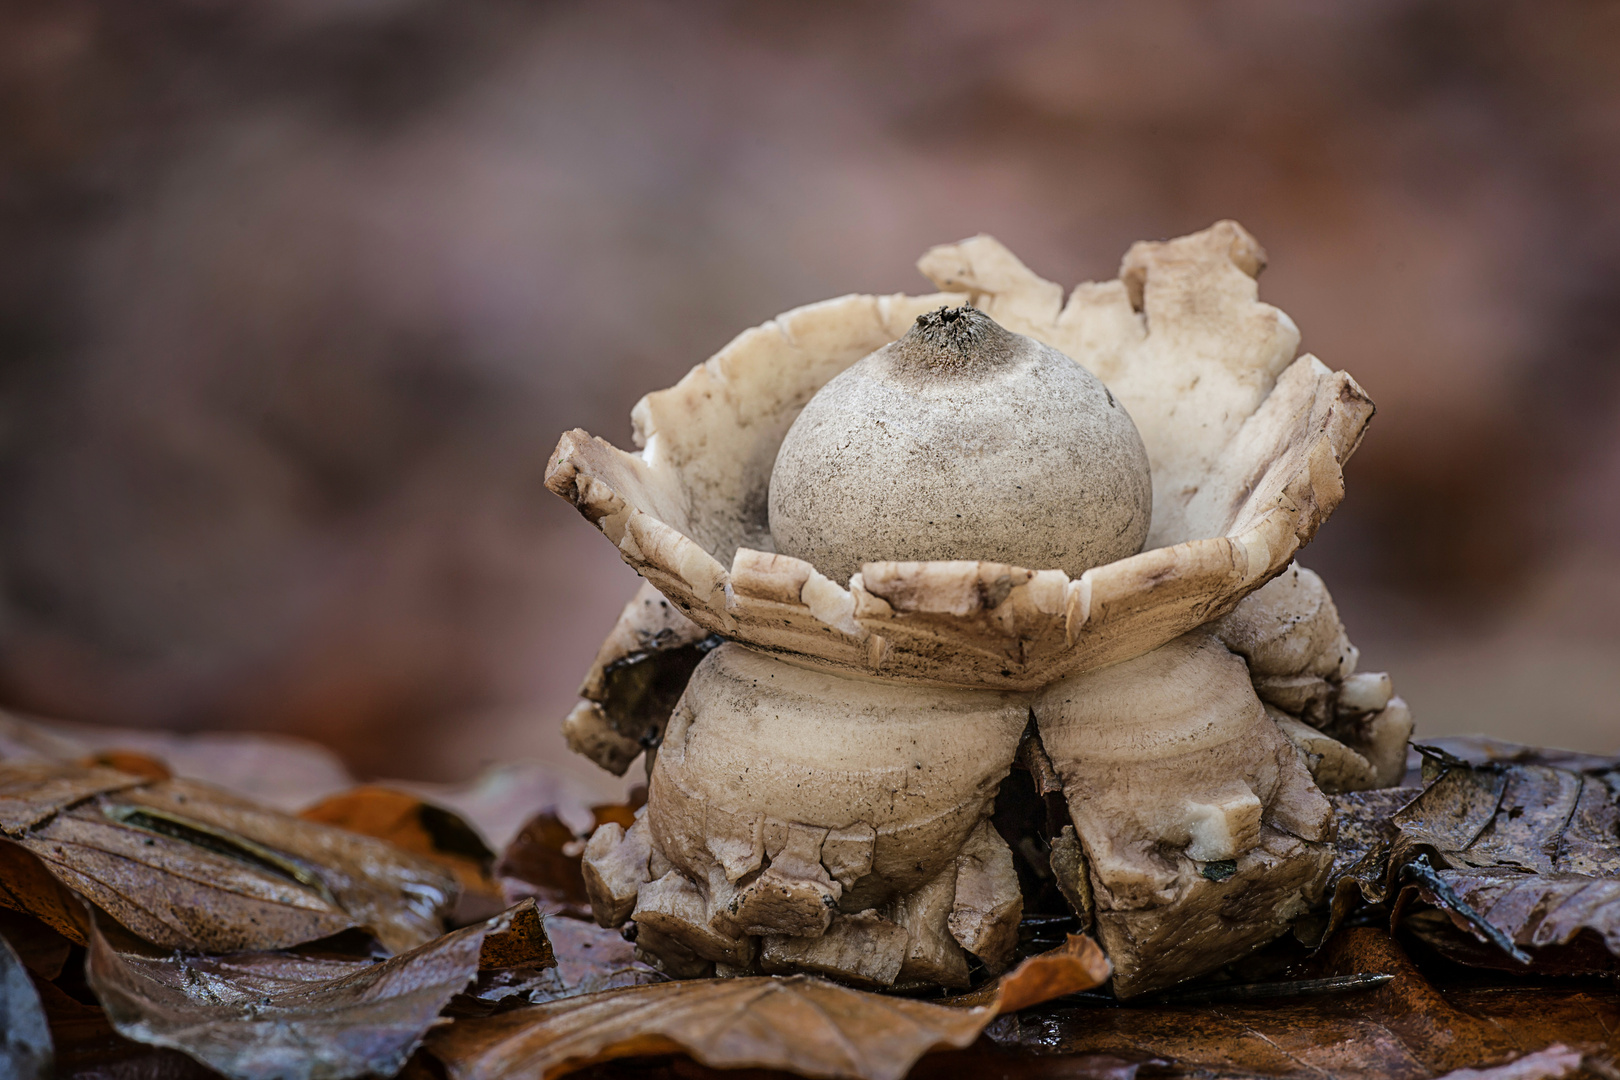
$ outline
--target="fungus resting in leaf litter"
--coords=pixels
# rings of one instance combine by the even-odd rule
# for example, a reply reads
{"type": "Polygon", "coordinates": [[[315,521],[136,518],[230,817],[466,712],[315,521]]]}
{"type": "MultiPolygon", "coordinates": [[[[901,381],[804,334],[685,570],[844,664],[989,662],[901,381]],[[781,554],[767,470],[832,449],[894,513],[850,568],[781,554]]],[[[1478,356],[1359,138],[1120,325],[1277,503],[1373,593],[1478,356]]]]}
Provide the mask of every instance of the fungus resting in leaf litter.
{"type": "Polygon", "coordinates": [[[563,436],[546,475],[646,580],[603,646],[564,728],[572,747],[619,775],[645,751],[650,798],[631,826],[602,825],[583,860],[595,916],[604,926],[634,922],[637,950],[672,976],[810,971],[866,987],[960,986],[1012,962],[1022,914],[1045,886],[1108,951],[1117,995],[1138,995],[1208,972],[1276,937],[1322,896],[1335,825],[1325,794],[1392,784],[1400,777],[1412,719],[1385,675],[1362,672],[1322,580],[1293,560],[1343,498],[1342,466],[1361,440],[1374,408],[1354,379],[1303,353],[1289,316],[1257,299],[1263,251],[1240,225],[1224,221],[1189,237],[1132,246],[1117,279],[1061,291],[988,236],[931,249],[918,265],[941,291],[932,295],[848,296],[793,310],[744,333],[673,387],[647,395],[634,409],[634,454],[577,430],[563,436]],[[1010,776],[1028,772],[1046,812],[1017,825],[1010,776]]]}

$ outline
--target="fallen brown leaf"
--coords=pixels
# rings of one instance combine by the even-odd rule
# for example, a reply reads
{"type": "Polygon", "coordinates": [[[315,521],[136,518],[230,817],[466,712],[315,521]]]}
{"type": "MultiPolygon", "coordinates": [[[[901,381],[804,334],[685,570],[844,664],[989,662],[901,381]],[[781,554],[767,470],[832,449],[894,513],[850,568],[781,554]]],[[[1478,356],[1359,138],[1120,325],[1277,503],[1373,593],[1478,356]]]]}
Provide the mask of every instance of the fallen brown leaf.
{"type": "Polygon", "coordinates": [[[0,938],[0,1075],[12,1080],[49,1080],[53,1075],[53,1047],[43,1007],[27,968],[5,939],[0,938]]]}
{"type": "Polygon", "coordinates": [[[73,950],[74,943],[34,917],[10,909],[0,909],[0,938],[8,942],[29,971],[46,980],[54,979],[61,975],[73,950]]]}
{"type": "Polygon", "coordinates": [[[346,911],[304,884],[229,855],[220,855],[204,847],[106,818],[95,805],[62,814],[20,841],[61,883],[159,947],[220,952],[257,947],[273,949],[325,937],[356,925],[346,911]]]}
{"type": "Polygon", "coordinates": [[[532,897],[549,911],[585,920],[592,916],[581,868],[582,846],[574,832],[553,813],[546,811],[531,817],[502,853],[495,872],[507,897],[513,899],[522,896],[532,897]]]}
{"type": "Polygon", "coordinates": [[[487,918],[507,905],[491,872],[495,856],[475,830],[454,813],[412,795],[381,786],[367,785],[334,795],[298,813],[300,818],[386,841],[393,846],[436,863],[454,875],[462,890],[454,920],[463,923],[487,918]]]}
{"type": "MultiPolygon", "coordinates": [[[[69,810],[18,842],[66,887],[102,909],[121,924],[162,948],[222,952],[253,948],[279,948],[328,936],[356,925],[356,920],[334,902],[297,880],[243,859],[218,853],[190,842],[105,817],[98,806],[69,810]]],[[[33,908],[23,909],[46,920],[46,912],[33,908]]]]}
{"type": "Polygon", "coordinates": [[[665,976],[635,958],[633,946],[623,938],[617,930],[601,928],[593,922],[552,916],[546,920],[546,927],[557,960],[555,985],[546,991],[547,997],[533,997],[534,1002],[595,993],[606,990],[665,981],[665,976]]]}
{"type": "Polygon", "coordinates": [[[805,1076],[898,1080],[931,1048],[968,1046],[993,1016],[992,1007],[957,1008],[861,992],[806,976],[679,981],[647,985],[562,1000],[477,1019],[462,1020],[429,1036],[428,1050],[444,1064],[452,1080],[537,1080],[616,1058],[683,1052],[712,1068],[784,1068],[805,1076]]]}
{"type": "Polygon", "coordinates": [[[38,919],[52,930],[76,944],[83,945],[87,940],[88,926],[83,905],[37,858],[20,845],[0,840],[0,906],[38,919]]]}
{"type": "MultiPolygon", "coordinates": [[[[616,930],[600,928],[593,923],[565,917],[548,916],[544,924],[555,964],[543,967],[510,963],[495,970],[481,970],[477,987],[455,1003],[456,1016],[485,1016],[497,1010],[585,995],[618,988],[665,981],[663,974],[634,958],[634,949],[616,930]]],[[[492,969],[488,942],[483,969],[492,969]]]]}
{"type": "Polygon", "coordinates": [[[481,970],[517,967],[553,967],[557,961],[543,919],[532,900],[525,900],[506,912],[499,925],[491,928],[484,939],[479,964],[481,970]]]}
{"type": "MultiPolygon", "coordinates": [[[[1334,1080],[1373,1076],[1426,1080],[1458,1069],[1502,1065],[1560,1044],[1585,1052],[1611,1054],[1620,1048],[1620,1000],[1610,989],[1576,985],[1477,984],[1441,990],[1428,981],[1382,929],[1356,928],[1340,932],[1319,957],[1321,975],[1379,972],[1396,976],[1386,985],[1354,994],[1206,1005],[1100,1006],[1028,1012],[998,1020],[986,1033],[1002,1048],[1044,1055],[1111,1055],[1129,1060],[1156,1059],[1177,1074],[1334,1080]]],[[[1523,1073],[1527,1078],[1562,1074],[1543,1071],[1523,1073]]]]}
{"type": "Polygon", "coordinates": [[[119,793],[106,801],[106,812],[154,831],[176,834],[197,845],[212,839],[245,850],[248,856],[269,860],[294,879],[327,896],[356,923],[372,931],[389,950],[402,951],[439,937],[459,891],[454,877],[432,861],[405,852],[373,838],[265,809],[196,781],[174,780],[119,793]]]}
{"type": "Polygon", "coordinates": [[[1598,773],[1620,769],[1620,755],[1600,755],[1558,748],[1532,746],[1480,735],[1465,736],[1446,736],[1425,739],[1426,744],[1476,766],[1488,765],[1492,763],[1546,765],[1577,772],[1598,773]]]}
{"type": "Polygon", "coordinates": [[[62,887],[97,905],[123,925],[161,947],[210,952],[281,948],[362,925],[394,952],[437,938],[459,890],[452,875],[437,865],[379,840],[261,808],[216,788],[186,780],[147,781],[108,769],[47,762],[0,762],[3,820],[11,841],[0,842],[0,904],[34,915],[77,943],[86,940],[72,901],[62,887]]]}
{"type": "Polygon", "coordinates": [[[149,781],[170,780],[173,775],[167,764],[158,759],[139,752],[119,749],[110,749],[92,753],[82,757],[75,763],[82,766],[107,768],[149,781]]]}
{"type": "Polygon", "coordinates": [[[105,768],[47,762],[17,763],[8,761],[0,764],[0,832],[13,839],[48,821],[59,812],[100,794],[135,787],[147,782],[143,778],[105,768]]]}
{"type": "Polygon", "coordinates": [[[143,1045],[124,1038],[115,1031],[100,1006],[86,1004],[71,997],[53,983],[36,979],[35,986],[39,993],[55,1048],[56,1080],[220,1080],[219,1074],[177,1051],[143,1045]]]}
{"type": "Polygon", "coordinates": [[[1620,946],[1620,880],[1568,875],[1517,875],[1484,871],[1446,871],[1437,875],[1447,887],[1445,896],[1418,885],[1410,891],[1443,910],[1443,920],[1397,906],[1401,924],[1447,957],[1467,964],[1520,972],[1527,968],[1478,932],[1475,921],[1483,921],[1514,942],[1529,959],[1529,970],[1550,975],[1605,975],[1615,972],[1620,946]],[[1460,900],[1478,917],[1474,920],[1450,909],[1460,900]]]}
{"type": "Polygon", "coordinates": [[[1337,797],[1341,837],[1330,886],[1333,902],[1331,930],[1361,901],[1390,905],[1392,922],[1414,914],[1417,900],[1448,912],[1449,920],[1422,919],[1417,924],[1427,942],[1459,962],[1562,974],[1607,973],[1620,968],[1620,772],[1609,771],[1610,759],[1579,757],[1596,772],[1542,764],[1530,747],[1475,749],[1477,765],[1441,749],[1424,748],[1427,785],[1420,791],[1370,792],[1337,797]]]}
{"type": "Polygon", "coordinates": [[[36,721],[0,710],[0,758],[9,761],[52,761],[71,763],[87,757],[129,755],[160,763],[173,775],[203,780],[271,808],[293,811],[314,800],[353,786],[355,782],[336,754],[308,740],[272,733],[224,732],[178,732],[156,729],[107,727],[58,720],[36,721]]]}
{"type": "Polygon", "coordinates": [[[1085,935],[1069,934],[1063,945],[1027,958],[1015,968],[972,993],[946,999],[941,1003],[961,1007],[987,1005],[992,1007],[997,1015],[1014,1012],[1063,996],[1093,989],[1107,980],[1112,971],[1106,956],[1094,940],[1085,935]]]}
{"type": "Polygon", "coordinates": [[[616,781],[605,782],[596,775],[542,761],[517,761],[491,767],[467,783],[447,784],[394,780],[387,781],[387,786],[453,811],[479,831],[491,850],[502,851],[536,813],[547,809],[576,832],[588,833],[593,826],[592,806],[604,799],[603,787],[620,783],[616,781]]]}
{"type": "MultiPolygon", "coordinates": [[[[113,1025],[125,1038],[179,1050],[236,1080],[334,1080],[398,1072],[447,1003],[476,977],[486,940],[513,931],[514,913],[504,913],[491,921],[459,930],[385,961],[354,960],[281,952],[254,952],[220,956],[142,955],[116,951],[98,926],[92,933],[86,974],[113,1025]]],[[[538,955],[531,940],[525,956],[538,955]]],[[[526,916],[538,923],[531,908],[526,916]]]]}
{"type": "Polygon", "coordinates": [[[582,857],[585,840],[598,827],[611,821],[626,830],[634,824],[636,811],[646,802],[646,788],[639,785],[631,790],[628,803],[590,806],[592,825],[578,834],[552,810],[544,810],[531,817],[503,851],[494,871],[509,902],[525,897],[533,897],[548,911],[579,919],[593,918],[582,870],[582,857]]]}

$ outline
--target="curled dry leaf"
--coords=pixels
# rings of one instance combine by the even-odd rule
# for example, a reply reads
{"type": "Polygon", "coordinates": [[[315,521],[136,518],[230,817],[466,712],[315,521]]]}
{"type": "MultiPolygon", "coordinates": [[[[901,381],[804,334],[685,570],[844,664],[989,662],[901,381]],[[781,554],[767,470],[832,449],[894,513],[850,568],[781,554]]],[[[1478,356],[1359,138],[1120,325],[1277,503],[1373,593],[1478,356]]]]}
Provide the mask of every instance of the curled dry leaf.
{"type": "MultiPolygon", "coordinates": [[[[456,1080],[503,1080],[508,1077],[553,1076],[595,1061],[681,1051],[714,1068],[784,1068],[805,1075],[879,1080],[903,1076],[921,1055],[938,1047],[963,1048],[997,1015],[1098,986],[1110,975],[1109,963],[1094,940],[1073,934],[1061,947],[1030,958],[977,993],[935,1004],[871,994],[805,976],[684,981],[587,996],[459,1024],[434,1036],[430,1046],[456,1080]]],[[[597,974],[593,971],[573,985],[577,993],[597,974]]],[[[569,921],[559,919],[549,925],[559,929],[569,921]]]]}
{"type": "Polygon", "coordinates": [[[946,999],[942,1004],[961,1006],[990,1005],[998,1015],[1015,1012],[1066,995],[1093,989],[1107,980],[1112,971],[1107,957],[1091,937],[1071,933],[1059,947],[1029,957],[1012,970],[973,993],[946,999]]]}
{"type": "MultiPolygon", "coordinates": [[[[986,1032],[1000,1047],[1046,1055],[1109,1055],[1130,1060],[1157,1059],[1160,1068],[1175,1074],[1330,1079],[1375,1076],[1425,1080],[1465,1068],[1486,1069],[1544,1054],[1528,1064],[1551,1067],[1569,1059],[1568,1049],[1610,1055],[1619,1047],[1620,1002],[1611,991],[1578,985],[1476,985],[1442,989],[1428,982],[1385,931],[1361,927],[1339,933],[1319,958],[1321,975],[1380,972],[1396,976],[1383,986],[1354,994],[1204,1006],[1182,1005],[1083,1008],[1019,1014],[998,1021],[986,1032]]],[[[1514,1074],[1526,1080],[1563,1073],[1527,1070],[1514,1074]]]]}
{"type": "Polygon", "coordinates": [[[285,947],[363,925],[394,951],[435,939],[458,891],[453,877],[436,865],[374,839],[261,808],[214,788],[187,780],[150,781],[97,767],[7,761],[0,764],[0,787],[9,842],[0,843],[0,903],[34,916],[75,942],[86,940],[77,906],[63,887],[103,909],[121,924],[162,948],[217,952],[285,947]]]}
{"type": "Polygon", "coordinates": [[[53,1046],[44,1010],[27,968],[5,939],[0,938],[0,1074],[12,1080],[48,1080],[53,1074],[53,1046]]]}
{"type": "Polygon", "coordinates": [[[447,1003],[476,977],[486,944],[504,935],[503,950],[534,959],[538,920],[531,907],[459,930],[396,957],[380,961],[340,959],[283,952],[257,952],[218,956],[151,956],[117,951],[97,927],[92,932],[87,969],[88,980],[120,1034],[140,1042],[179,1050],[236,1080],[336,1080],[369,1075],[391,1076],[400,1070],[447,1003]]]}
{"type": "Polygon", "coordinates": [[[929,1049],[970,1045],[993,1015],[991,1006],[962,1009],[864,993],[804,975],[668,982],[567,999],[485,1018],[462,1021],[431,1035],[428,1046],[454,1080],[511,1080],[557,1076],[592,1063],[627,1057],[683,1052],[714,1068],[777,1068],[810,1076],[897,1080],[929,1049]]]}
{"type": "Polygon", "coordinates": [[[453,876],[433,863],[367,836],[267,810],[195,781],[176,780],[125,792],[111,804],[117,814],[158,831],[176,829],[189,837],[194,831],[279,857],[298,880],[329,895],[354,921],[372,931],[385,946],[398,952],[438,938],[455,903],[458,887],[453,876]]]}

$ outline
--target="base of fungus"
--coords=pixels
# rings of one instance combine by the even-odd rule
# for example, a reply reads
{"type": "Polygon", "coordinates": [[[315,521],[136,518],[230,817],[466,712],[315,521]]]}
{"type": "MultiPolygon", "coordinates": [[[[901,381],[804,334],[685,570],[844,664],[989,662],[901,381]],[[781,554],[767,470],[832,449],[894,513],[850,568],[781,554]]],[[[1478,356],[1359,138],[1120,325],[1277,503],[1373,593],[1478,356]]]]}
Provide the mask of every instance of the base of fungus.
{"type": "Polygon", "coordinates": [[[635,921],[638,949],[672,973],[713,968],[724,973],[807,971],[864,986],[967,985],[969,952],[995,972],[1010,963],[1023,904],[1009,849],[987,821],[997,786],[1009,770],[1027,721],[1027,699],[1003,692],[906,687],[808,669],[729,643],[704,658],[675,709],[651,772],[648,803],[628,832],[614,823],[600,827],[587,844],[583,870],[597,920],[610,926],[635,921]]]}
{"type": "Polygon", "coordinates": [[[1256,697],[1245,662],[1204,629],[1136,659],[1057,684],[1041,695],[900,686],[801,667],[728,643],[703,660],[676,709],[652,772],[649,801],[629,831],[609,822],[592,835],[584,856],[586,880],[597,919],[608,926],[634,920],[638,950],[670,974],[814,973],[867,987],[965,986],[971,953],[993,974],[1012,960],[1023,903],[1011,851],[989,821],[995,791],[1013,765],[1030,708],[1074,822],[1052,844],[1070,878],[1064,881],[1116,966],[1115,992],[1128,997],[1204,973],[1277,936],[1319,897],[1331,860],[1332,808],[1313,782],[1306,761],[1256,697]]]}
{"type": "Polygon", "coordinates": [[[1098,934],[1115,967],[1114,992],[1125,998],[1206,973],[1282,933],[1296,916],[1318,901],[1331,863],[1332,807],[1314,783],[1300,754],[1271,720],[1252,687],[1247,666],[1208,631],[1201,629],[1133,660],[1057,683],[1035,703],[1035,712],[1044,748],[1060,777],[1089,870],[1098,934]]]}

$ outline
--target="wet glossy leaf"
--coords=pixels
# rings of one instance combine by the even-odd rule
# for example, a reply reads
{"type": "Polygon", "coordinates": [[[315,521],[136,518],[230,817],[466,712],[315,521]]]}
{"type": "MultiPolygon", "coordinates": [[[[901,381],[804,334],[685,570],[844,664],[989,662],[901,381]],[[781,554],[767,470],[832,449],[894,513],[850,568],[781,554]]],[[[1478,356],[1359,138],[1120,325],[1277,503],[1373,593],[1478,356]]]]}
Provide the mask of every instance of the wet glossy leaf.
{"type": "Polygon", "coordinates": [[[265,809],[218,789],[187,780],[147,782],[107,769],[45,762],[0,764],[10,841],[0,842],[0,904],[35,916],[74,941],[83,942],[84,933],[66,889],[99,906],[120,923],[162,947],[201,951],[281,948],[363,925],[394,951],[438,937],[458,891],[454,877],[440,866],[375,839],[265,809]]]}
{"type": "Polygon", "coordinates": [[[812,1076],[899,1080],[923,1054],[934,1048],[969,1046],[994,1013],[990,1007],[956,1008],[856,991],[806,976],[702,980],[662,983],[561,1000],[480,1019],[462,1020],[430,1037],[429,1048],[454,1080],[511,1080],[555,1076],[587,1064],[617,1058],[683,1052],[715,1068],[779,1068],[812,1076]]]}
{"type": "Polygon", "coordinates": [[[336,1080],[369,1075],[391,1076],[400,1069],[449,1000],[473,980],[488,936],[511,932],[513,917],[505,913],[490,922],[464,928],[398,956],[382,961],[354,960],[281,952],[240,953],[223,956],[138,955],[116,951],[98,930],[92,933],[87,974],[117,1031],[139,1042],[177,1049],[237,1080],[336,1080]]]}
{"type": "Polygon", "coordinates": [[[52,1075],[53,1048],[45,1013],[27,967],[4,939],[0,937],[0,1075],[12,1080],[48,1080],[52,1075]]]}
{"type": "MultiPolygon", "coordinates": [[[[554,966],[539,967],[510,964],[496,970],[481,970],[477,987],[457,1003],[457,1015],[482,1016],[498,1010],[600,992],[606,990],[666,981],[663,975],[634,957],[634,948],[616,930],[600,928],[593,923],[565,917],[552,916],[545,919],[545,929],[555,960],[554,966]]],[[[487,944],[484,968],[492,968],[489,953],[487,944]]]]}
{"type": "MultiPolygon", "coordinates": [[[[1002,1048],[1042,1055],[1110,1055],[1129,1060],[1156,1059],[1172,1074],[1233,1075],[1275,1078],[1312,1077],[1321,1080],[1374,1076],[1423,1080],[1463,1068],[1482,1068],[1510,1063],[1560,1044],[1579,1053],[1613,1054],[1620,1025],[1620,999],[1602,985],[1486,983],[1441,989],[1430,983],[1382,929],[1349,929],[1338,934],[1319,959],[1321,976],[1379,972],[1396,976],[1384,986],[1351,994],[1201,1005],[1100,1006],[1026,1012],[997,1021],[987,1032],[1002,1048]]],[[[1562,1075],[1571,1055],[1548,1055],[1523,1072],[1528,1077],[1562,1075]]]]}

